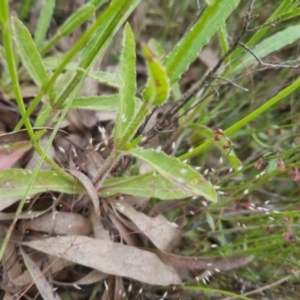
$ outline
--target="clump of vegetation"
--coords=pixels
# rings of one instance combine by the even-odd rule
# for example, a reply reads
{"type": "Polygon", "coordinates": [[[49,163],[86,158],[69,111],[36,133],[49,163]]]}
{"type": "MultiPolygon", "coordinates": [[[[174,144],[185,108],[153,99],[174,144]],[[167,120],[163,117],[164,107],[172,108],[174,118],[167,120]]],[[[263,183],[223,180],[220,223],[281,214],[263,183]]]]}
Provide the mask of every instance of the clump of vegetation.
{"type": "Polygon", "coordinates": [[[13,2],[1,1],[0,8],[1,43],[0,112],[0,233],[2,245],[0,250],[3,298],[83,299],[125,299],[268,299],[284,297],[298,299],[297,281],[299,276],[297,243],[299,180],[298,168],[299,144],[298,130],[299,62],[296,43],[299,38],[299,1],[289,0],[259,3],[253,0],[187,1],[178,4],[172,1],[120,0],[94,0],[67,8],[64,1],[48,0],[42,6],[40,1],[13,2]]]}

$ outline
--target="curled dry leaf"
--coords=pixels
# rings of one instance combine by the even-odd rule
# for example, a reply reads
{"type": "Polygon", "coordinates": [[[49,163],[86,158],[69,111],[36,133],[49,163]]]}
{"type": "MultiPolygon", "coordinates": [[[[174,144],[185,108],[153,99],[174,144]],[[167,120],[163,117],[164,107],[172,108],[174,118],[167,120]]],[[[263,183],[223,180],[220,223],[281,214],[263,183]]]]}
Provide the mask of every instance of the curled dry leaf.
{"type": "Polygon", "coordinates": [[[125,201],[119,202],[115,202],[115,209],[116,209],[132,221],[143,234],[147,236],[156,247],[161,250],[169,250],[173,248],[179,242],[180,238],[180,233],[164,216],[160,215],[153,217],[154,218],[149,217],[143,213],[137,211],[129,205],[125,201]]]}
{"type": "Polygon", "coordinates": [[[53,290],[53,288],[48,281],[45,276],[41,271],[37,264],[21,249],[21,253],[22,255],[27,268],[31,275],[33,283],[34,282],[43,298],[43,299],[48,300],[56,300],[60,299],[60,298],[57,293],[53,290]]]}
{"type": "Polygon", "coordinates": [[[164,286],[174,284],[180,284],[181,280],[173,267],[165,265],[156,254],[133,247],[107,241],[99,240],[84,236],[61,236],[27,242],[23,242],[23,244],[34,249],[53,255],[62,257],[74,262],[97,270],[109,274],[118,276],[131,278],[145,283],[164,286]]]}
{"type": "Polygon", "coordinates": [[[55,212],[53,213],[49,213],[35,219],[31,220],[24,224],[25,228],[30,230],[44,232],[48,233],[51,232],[55,234],[78,235],[85,235],[89,234],[92,230],[91,222],[79,214],[74,213],[60,212],[55,212]]]}
{"type": "Polygon", "coordinates": [[[100,215],[100,210],[99,203],[98,194],[94,186],[89,178],[84,174],[83,173],[76,170],[69,170],[70,173],[80,181],[85,188],[88,193],[89,197],[90,196],[94,206],[95,211],[97,215],[100,215]]]}

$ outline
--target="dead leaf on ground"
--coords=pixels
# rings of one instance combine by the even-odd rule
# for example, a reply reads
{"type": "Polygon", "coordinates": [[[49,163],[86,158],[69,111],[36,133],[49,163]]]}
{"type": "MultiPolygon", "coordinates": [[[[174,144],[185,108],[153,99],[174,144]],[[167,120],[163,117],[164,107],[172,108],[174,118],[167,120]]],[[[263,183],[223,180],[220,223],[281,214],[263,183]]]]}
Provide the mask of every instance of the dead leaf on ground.
{"type": "Polygon", "coordinates": [[[24,263],[25,261],[26,266],[30,273],[33,281],[37,287],[43,299],[48,300],[56,300],[60,299],[60,298],[57,293],[53,290],[53,288],[46,278],[44,273],[42,273],[40,269],[32,259],[21,249],[21,253],[23,257],[24,263]]]}
{"type": "Polygon", "coordinates": [[[118,236],[120,236],[121,241],[125,241],[127,245],[132,246],[139,247],[143,246],[139,238],[136,234],[132,234],[132,231],[116,216],[114,211],[113,210],[109,210],[109,217],[112,223],[115,227],[118,232],[118,236]]]}
{"type": "Polygon", "coordinates": [[[22,244],[40,251],[67,259],[74,262],[100,271],[112,275],[130,278],[149,284],[164,286],[174,284],[180,284],[181,280],[173,267],[165,265],[156,254],[133,247],[112,242],[99,240],[84,236],[61,236],[27,242],[23,242],[22,244]]]}
{"type": "Polygon", "coordinates": [[[16,162],[29,150],[33,147],[32,146],[30,142],[22,142],[24,143],[20,143],[12,145],[9,148],[5,147],[0,147],[0,170],[9,168],[13,167],[16,162]]]}
{"type": "Polygon", "coordinates": [[[209,274],[210,277],[214,272],[222,271],[226,271],[241,267],[249,263],[253,260],[253,256],[236,256],[224,258],[222,257],[189,257],[178,255],[173,254],[156,250],[152,251],[157,254],[161,259],[166,264],[174,267],[185,268],[191,271],[202,270],[207,271],[203,274],[209,274]]]}
{"type": "Polygon", "coordinates": [[[19,288],[13,284],[13,280],[22,274],[22,269],[21,265],[19,261],[18,253],[16,247],[17,246],[13,243],[9,242],[5,251],[2,262],[3,266],[3,270],[6,270],[4,274],[2,274],[3,276],[1,286],[6,288],[4,289],[7,290],[12,294],[19,292],[19,288]]]}
{"type": "Polygon", "coordinates": [[[95,212],[98,215],[100,215],[100,210],[98,194],[96,189],[91,181],[86,175],[79,171],[75,170],[69,170],[70,173],[80,181],[85,188],[87,192],[91,199],[94,206],[95,212]]]}
{"type": "Polygon", "coordinates": [[[162,215],[158,215],[154,217],[149,217],[143,213],[137,211],[124,201],[120,202],[116,202],[114,206],[117,210],[131,220],[137,227],[156,247],[161,250],[169,250],[179,243],[180,239],[180,234],[178,230],[162,215]]]}
{"type": "Polygon", "coordinates": [[[42,232],[49,233],[51,232],[55,234],[78,235],[88,235],[92,230],[91,222],[86,218],[79,214],[75,213],[57,212],[53,212],[29,221],[24,224],[26,230],[30,230],[42,232]]]}

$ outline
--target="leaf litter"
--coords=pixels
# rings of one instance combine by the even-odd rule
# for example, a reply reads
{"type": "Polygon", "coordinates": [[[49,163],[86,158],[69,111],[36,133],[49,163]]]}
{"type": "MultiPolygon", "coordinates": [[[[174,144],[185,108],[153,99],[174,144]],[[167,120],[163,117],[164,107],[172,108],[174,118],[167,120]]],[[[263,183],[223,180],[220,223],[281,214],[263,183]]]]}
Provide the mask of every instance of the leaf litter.
{"type": "MultiPolygon", "coordinates": [[[[61,126],[62,129],[51,147],[49,155],[73,175],[63,180],[57,180],[55,172],[50,170],[41,170],[24,210],[21,214],[16,228],[22,232],[22,236],[13,236],[18,243],[24,245],[18,249],[13,243],[9,243],[4,259],[6,265],[8,281],[4,286],[11,289],[8,296],[18,292],[22,289],[30,289],[34,283],[44,299],[59,299],[58,293],[53,290],[53,285],[73,286],[88,285],[103,280],[107,286],[103,294],[103,299],[123,299],[125,294],[125,286],[131,280],[150,285],[169,286],[182,284],[184,277],[181,273],[183,267],[190,272],[201,269],[205,278],[207,270],[212,274],[217,269],[224,271],[243,266],[251,261],[251,257],[212,258],[188,257],[172,254],[177,251],[181,241],[182,234],[170,217],[162,214],[172,210],[170,206],[154,211],[147,207],[152,197],[177,201],[175,197],[182,198],[197,195],[196,187],[191,191],[181,183],[178,177],[186,177],[186,173],[177,173],[181,165],[169,166],[173,171],[171,181],[178,181],[178,186],[163,182],[160,175],[155,178],[146,174],[144,183],[137,180],[137,185],[130,188],[140,191],[136,194],[131,191],[131,196],[121,195],[122,199],[106,194],[104,199],[96,190],[91,181],[109,154],[113,127],[116,117],[116,112],[95,112],[83,110],[71,110],[61,126]],[[78,265],[88,269],[80,272],[80,279],[69,278],[68,269],[78,265]],[[77,207],[76,202],[83,194],[91,200],[77,207]],[[23,272],[16,253],[20,254],[27,268],[23,272]],[[105,139],[99,133],[95,134],[95,129],[100,127],[105,129],[105,139]],[[65,202],[66,197],[71,201],[65,202]]],[[[0,145],[12,144],[15,150],[0,157],[0,167],[11,173],[11,177],[0,178],[0,188],[7,193],[0,196],[0,221],[13,219],[15,203],[19,202],[26,188],[27,180],[39,157],[32,153],[23,162],[24,154],[30,149],[29,138],[25,130],[0,136],[0,145]],[[17,169],[14,163],[20,163],[17,169]]],[[[82,88],[81,96],[88,96],[101,93],[113,93],[108,87],[101,87],[99,92],[99,84],[87,78],[82,88]]],[[[156,124],[159,112],[167,110],[165,106],[155,111],[144,131],[150,130],[156,124]]],[[[160,140],[157,135],[146,143],[145,148],[158,149],[160,140]]],[[[123,159],[112,172],[112,178],[116,171],[128,171],[123,159]]],[[[195,176],[188,179],[194,182],[204,178],[186,167],[195,176]]],[[[64,47],[69,51],[72,41],[66,37],[64,47]]],[[[52,128],[46,128],[45,139],[52,133],[52,128]]],[[[210,185],[208,195],[214,201],[215,195],[211,196],[210,185]]],[[[9,124],[12,131],[16,124],[9,124]]],[[[3,232],[7,231],[8,226],[4,225],[3,232]]],[[[165,156],[150,152],[154,156],[165,156]]],[[[145,163],[141,163],[141,169],[145,168],[145,163]]],[[[97,70],[101,60],[96,62],[97,70]]]]}

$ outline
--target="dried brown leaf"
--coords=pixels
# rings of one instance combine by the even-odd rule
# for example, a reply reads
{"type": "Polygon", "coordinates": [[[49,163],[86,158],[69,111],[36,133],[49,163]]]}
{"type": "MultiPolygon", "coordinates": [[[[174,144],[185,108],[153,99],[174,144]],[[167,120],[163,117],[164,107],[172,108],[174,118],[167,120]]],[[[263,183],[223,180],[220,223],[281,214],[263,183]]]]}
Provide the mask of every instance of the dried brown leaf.
{"type": "Polygon", "coordinates": [[[110,212],[109,216],[112,223],[115,227],[119,233],[121,240],[123,240],[125,241],[127,245],[132,246],[137,246],[135,247],[142,246],[142,245],[137,235],[133,235],[132,233],[126,225],[116,216],[114,211],[110,210],[110,212]]]}
{"type": "Polygon", "coordinates": [[[207,270],[211,272],[216,270],[226,271],[241,267],[247,264],[253,260],[253,256],[237,256],[224,258],[222,257],[206,257],[208,258],[200,257],[187,257],[173,254],[156,250],[153,251],[160,257],[162,261],[168,265],[175,267],[182,267],[186,268],[190,270],[207,270]]]}
{"type": "Polygon", "coordinates": [[[43,299],[48,300],[56,300],[60,299],[60,298],[57,293],[53,290],[53,288],[47,280],[35,262],[21,249],[21,253],[22,255],[27,268],[29,271],[34,282],[43,298],[43,299]]]}
{"type": "Polygon", "coordinates": [[[166,265],[153,253],[129,246],[107,241],[99,240],[84,236],[62,236],[26,242],[22,244],[35,249],[52,255],[59,256],[79,264],[87,266],[105,273],[118,276],[131,278],[145,283],[164,286],[174,284],[180,284],[181,280],[174,268],[166,265]]]}
{"type": "Polygon", "coordinates": [[[21,266],[19,262],[18,252],[16,250],[15,244],[13,243],[8,243],[2,260],[3,268],[2,270],[6,270],[5,274],[3,274],[3,278],[7,279],[2,281],[3,286],[9,290],[13,293],[19,292],[18,287],[17,287],[13,284],[13,280],[22,274],[22,270],[21,266]]]}
{"type": "Polygon", "coordinates": [[[83,173],[76,170],[69,170],[70,173],[75,177],[82,183],[91,199],[94,206],[95,211],[97,215],[100,215],[100,211],[98,194],[96,189],[90,179],[84,174],[83,173]]]}
{"type": "Polygon", "coordinates": [[[49,213],[29,221],[24,224],[25,228],[30,230],[44,232],[48,233],[51,232],[55,234],[78,235],[85,235],[89,234],[92,230],[91,222],[86,218],[85,218],[79,214],[74,213],[60,212],[55,212],[53,213],[49,213]]]}
{"type": "Polygon", "coordinates": [[[178,230],[162,215],[158,215],[152,218],[148,216],[141,212],[137,211],[124,201],[120,202],[122,203],[116,202],[115,205],[115,209],[116,209],[132,221],[143,234],[147,236],[156,247],[161,250],[169,250],[175,246],[180,240],[180,234],[178,230]]]}
{"type": "Polygon", "coordinates": [[[13,145],[9,148],[0,147],[0,170],[3,169],[11,168],[24,154],[27,151],[32,147],[31,143],[27,142],[22,142],[24,143],[20,143],[13,145]]]}
{"type": "MultiPolygon", "coordinates": [[[[18,219],[33,219],[38,217],[46,213],[49,209],[42,211],[26,211],[21,213],[18,217],[18,219]]],[[[9,213],[1,213],[0,211],[0,221],[6,220],[10,220],[14,219],[15,215],[15,212],[9,213]]]]}

